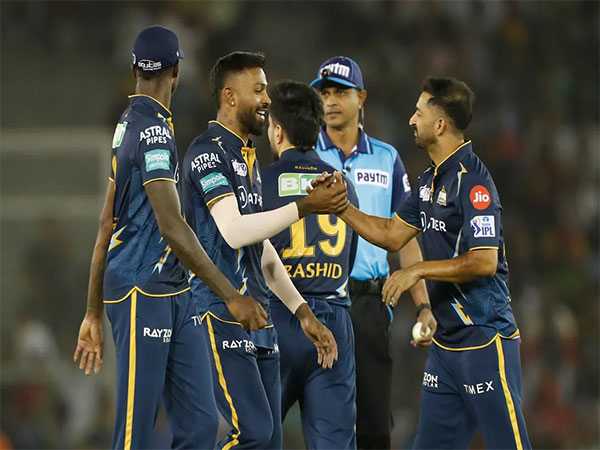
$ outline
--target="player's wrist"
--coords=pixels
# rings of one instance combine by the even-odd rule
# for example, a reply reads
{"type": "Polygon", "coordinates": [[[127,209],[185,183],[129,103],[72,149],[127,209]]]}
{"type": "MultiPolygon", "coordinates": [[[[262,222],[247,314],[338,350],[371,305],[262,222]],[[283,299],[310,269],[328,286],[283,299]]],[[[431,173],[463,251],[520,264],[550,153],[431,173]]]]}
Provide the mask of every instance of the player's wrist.
{"type": "Polygon", "coordinates": [[[298,218],[300,219],[312,213],[309,202],[308,197],[304,197],[295,201],[297,207],[298,213],[298,218]]]}
{"type": "Polygon", "coordinates": [[[87,306],[85,315],[87,319],[88,318],[97,319],[101,319],[103,315],[103,305],[101,302],[100,305],[96,306],[87,306]]]}
{"type": "Polygon", "coordinates": [[[305,323],[305,322],[310,320],[314,315],[312,311],[306,302],[305,302],[298,306],[298,307],[294,313],[296,317],[301,323],[305,323]]]}
{"type": "Polygon", "coordinates": [[[427,302],[425,303],[420,303],[420,304],[416,306],[416,315],[417,319],[418,319],[423,311],[431,312],[431,304],[427,302]]]}

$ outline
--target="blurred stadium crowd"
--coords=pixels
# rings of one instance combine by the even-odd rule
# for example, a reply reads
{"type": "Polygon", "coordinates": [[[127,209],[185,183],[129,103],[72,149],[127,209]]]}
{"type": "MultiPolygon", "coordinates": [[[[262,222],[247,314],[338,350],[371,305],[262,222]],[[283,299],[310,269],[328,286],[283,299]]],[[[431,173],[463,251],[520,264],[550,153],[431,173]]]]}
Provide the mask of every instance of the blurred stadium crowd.
{"type": "MultiPolygon", "coordinates": [[[[338,53],[350,56],[361,64],[369,94],[365,125],[368,132],[397,146],[413,181],[428,162],[415,147],[407,125],[423,79],[427,74],[452,75],[467,81],[478,95],[471,132],[476,151],[492,171],[502,198],[513,304],[521,330],[525,409],[534,448],[590,448],[599,446],[599,294],[600,264],[598,222],[600,151],[598,60],[598,1],[497,2],[493,1],[354,2],[121,2],[1,2],[2,130],[98,127],[106,131],[107,152],[113,127],[133,88],[128,65],[131,40],[143,26],[158,22],[178,31],[186,55],[181,84],[173,105],[180,154],[212,117],[214,109],[207,87],[208,70],[218,56],[237,49],[264,51],[268,58],[267,73],[271,80],[287,78],[311,81],[321,60],[338,53]]],[[[51,211],[26,217],[2,212],[2,304],[0,406],[0,448],[102,448],[109,444],[113,418],[113,355],[109,351],[104,375],[87,379],[72,367],[71,358],[78,326],[84,310],[88,263],[95,233],[95,217],[70,219],[51,211]]],[[[407,345],[414,313],[409,300],[397,308],[394,326],[394,448],[407,448],[415,428],[424,354],[407,345]]],[[[7,179],[7,167],[23,170],[23,181],[44,185],[42,178],[69,178],[81,169],[63,163],[49,164],[39,179],[27,176],[28,160],[4,166],[2,178],[7,179]]],[[[287,446],[301,446],[299,423],[294,416],[286,424],[287,446]]],[[[264,165],[270,158],[264,138],[257,141],[264,165]]],[[[169,432],[160,425],[165,443],[169,432]]],[[[2,193],[11,188],[3,180],[2,193]]],[[[31,191],[31,185],[16,188],[31,191]]]]}

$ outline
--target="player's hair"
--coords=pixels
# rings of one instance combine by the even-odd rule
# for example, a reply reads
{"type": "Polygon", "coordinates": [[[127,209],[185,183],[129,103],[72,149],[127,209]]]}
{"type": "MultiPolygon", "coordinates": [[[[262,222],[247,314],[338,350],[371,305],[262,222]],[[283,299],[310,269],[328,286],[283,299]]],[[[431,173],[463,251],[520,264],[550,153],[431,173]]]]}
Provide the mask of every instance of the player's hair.
{"type": "Polygon", "coordinates": [[[458,130],[463,131],[467,128],[472,118],[472,110],[475,97],[474,93],[465,82],[449,77],[427,77],[423,83],[422,90],[432,95],[427,103],[440,107],[452,121],[458,130]]]}
{"type": "Polygon", "coordinates": [[[265,55],[261,53],[239,51],[235,51],[219,58],[211,69],[209,79],[211,94],[218,109],[220,106],[220,93],[224,86],[227,76],[232,73],[240,72],[246,69],[259,68],[264,68],[266,61],[265,55]]]}
{"type": "Polygon", "coordinates": [[[291,144],[302,149],[311,149],[316,143],[324,115],[322,101],[317,92],[306,84],[291,80],[283,80],[269,87],[268,92],[271,102],[269,113],[272,119],[283,128],[291,144]]]}
{"type": "Polygon", "coordinates": [[[138,77],[139,77],[146,81],[157,79],[161,78],[167,74],[172,75],[173,71],[178,67],[178,62],[173,65],[156,71],[152,71],[152,72],[140,70],[138,67],[134,66],[134,69],[138,77]]]}

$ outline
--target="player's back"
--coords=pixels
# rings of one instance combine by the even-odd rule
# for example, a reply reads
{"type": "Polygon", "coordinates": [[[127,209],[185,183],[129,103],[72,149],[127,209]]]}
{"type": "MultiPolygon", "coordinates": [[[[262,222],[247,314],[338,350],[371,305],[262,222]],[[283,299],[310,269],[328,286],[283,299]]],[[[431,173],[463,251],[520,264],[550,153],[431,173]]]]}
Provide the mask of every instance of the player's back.
{"type": "Polygon", "coordinates": [[[152,97],[141,95],[130,96],[130,104],[121,117],[116,128],[112,146],[111,177],[115,184],[115,196],[113,214],[113,232],[108,251],[104,283],[104,295],[106,299],[115,300],[123,298],[135,287],[147,294],[160,296],[172,294],[188,289],[185,272],[168,245],[161,236],[153,210],[145,191],[145,184],[159,180],[177,182],[177,156],[171,123],[171,112],[152,97]]]}
{"type": "MultiPolygon", "coordinates": [[[[345,304],[349,303],[347,288],[349,276],[356,252],[357,236],[352,229],[334,215],[311,215],[297,221],[287,229],[272,237],[271,241],[278,252],[295,286],[302,295],[345,304]]],[[[306,195],[306,188],[313,179],[323,172],[333,172],[333,168],[319,158],[315,151],[304,151],[296,149],[290,149],[282,153],[281,159],[263,170],[263,198],[265,210],[279,208],[306,195]]],[[[351,183],[347,183],[349,199],[355,205],[359,204],[351,183]]]]}

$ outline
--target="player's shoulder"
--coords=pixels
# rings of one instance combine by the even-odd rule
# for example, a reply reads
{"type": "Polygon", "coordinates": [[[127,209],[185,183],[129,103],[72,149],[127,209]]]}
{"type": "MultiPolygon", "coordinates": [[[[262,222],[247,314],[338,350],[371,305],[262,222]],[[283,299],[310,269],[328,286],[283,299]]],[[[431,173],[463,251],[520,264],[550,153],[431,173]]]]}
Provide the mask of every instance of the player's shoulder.
{"type": "Polygon", "coordinates": [[[489,182],[493,184],[493,179],[491,173],[485,164],[477,154],[473,152],[469,152],[460,162],[462,165],[461,169],[464,171],[464,176],[468,179],[476,180],[482,182],[489,182]]]}
{"type": "Polygon", "coordinates": [[[398,157],[398,152],[396,148],[392,145],[388,143],[376,138],[369,135],[368,137],[369,143],[373,152],[379,154],[384,154],[393,158],[398,157]]]}
{"type": "Polygon", "coordinates": [[[209,129],[203,133],[195,137],[191,142],[186,153],[186,159],[196,157],[202,154],[214,154],[219,157],[224,156],[225,152],[223,145],[218,136],[217,136],[209,129]]]}

